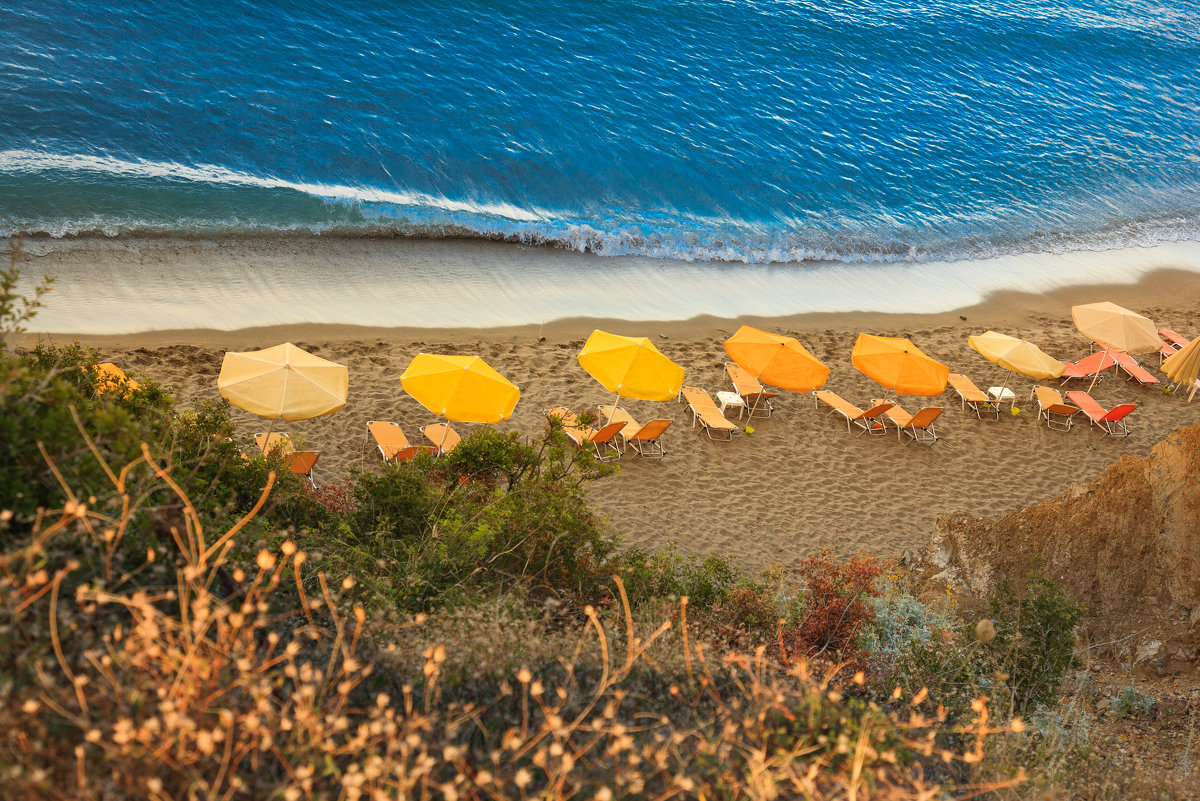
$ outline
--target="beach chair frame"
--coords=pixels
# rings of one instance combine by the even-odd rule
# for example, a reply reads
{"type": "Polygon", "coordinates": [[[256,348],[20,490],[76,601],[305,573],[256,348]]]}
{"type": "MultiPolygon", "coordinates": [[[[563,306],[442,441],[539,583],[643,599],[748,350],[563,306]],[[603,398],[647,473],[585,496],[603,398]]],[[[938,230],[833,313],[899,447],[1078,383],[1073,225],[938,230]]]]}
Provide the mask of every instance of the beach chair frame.
{"type": "Polygon", "coordinates": [[[699,388],[685,386],[680,389],[679,399],[686,404],[692,416],[692,428],[701,425],[710,440],[731,441],[734,433],[739,433],[742,429],[725,418],[707,391],[699,388]],[[724,436],[713,436],[715,432],[724,436]]]}

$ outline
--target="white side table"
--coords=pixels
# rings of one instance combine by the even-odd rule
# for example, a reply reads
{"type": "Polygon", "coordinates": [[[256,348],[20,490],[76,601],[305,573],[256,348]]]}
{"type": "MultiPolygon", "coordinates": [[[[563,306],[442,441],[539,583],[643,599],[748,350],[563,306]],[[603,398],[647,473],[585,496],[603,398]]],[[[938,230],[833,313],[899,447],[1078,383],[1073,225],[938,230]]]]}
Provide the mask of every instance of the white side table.
{"type": "Polygon", "coordinates": [[[725,391],[719,391],[715,394],[720,405],[721,412],[724,416],[727,407],[734,406],[738,408],[738,418],[741,419],[745,408],[745,403],[743,398],[735,392],[725,391]]]}
{"type": "Polygon", "coordinates": [[[1006,401],[1010,403],[1010,410],[1015,401],[1015,393],[1010,388],[999,386],[993,386],[988,389],[988,396],[1000,406],[1006,401]]]}

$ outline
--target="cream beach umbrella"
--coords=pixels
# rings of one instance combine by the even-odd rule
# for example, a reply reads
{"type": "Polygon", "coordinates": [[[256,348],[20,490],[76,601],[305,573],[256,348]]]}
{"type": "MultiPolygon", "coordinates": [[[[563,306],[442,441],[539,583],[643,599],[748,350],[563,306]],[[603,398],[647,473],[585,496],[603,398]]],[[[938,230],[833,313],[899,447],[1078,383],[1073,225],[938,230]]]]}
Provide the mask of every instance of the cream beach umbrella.
{"type": "MultiPolygon", "coordinates": [[[[1132,355],[1158,352],[1162,346],[1155,324],[1150,319],[1118,305],[1108,301],[1072,307],[1072,316],[1078,330],[1085,336],[1103,348],[1105,352],[1117,351],[1132,355]]],[[[1088,391],[1100,376],[1098,370],[1088,391]]]]}
{"type": "MultiPolygon", "coordinates": [[[[979,335],[968,336],[969,345],[987,359],[1011,371],[1039,380],[1061,377],[1066,366],[1059,360],[1047,354],[1036,345],[1027,341],[993,331],[989,331],[979,335]]],[[[1001,395],[1007,384],[1007,378],[1001,390],[1001,395]]]]}
{"type": "Polygon", "coordinates": [[[659,351],[647,337],[631,337],[595,330],[577,357],[582,368],[609,391],[615,394],[614,411],[619,397],[655,401],[667,401],[676,397],[681,388],[685,372],[683,367],[675,363],[659,351]]]}
{"type": "Polygon", "coordinates": [[[296,421],[319,417],[339,410],[345,406],[348,393],[348,372],[347,367],[310,354],[290,342],[263,350],[250,352],[226,352],[218,379],[218,390],[231,404],[257,415],[274,420],[296,421]]]}
{"type": "Polygon", "coordinates": [[[1189,404],[1200,387],[1197,383],[1197,379],[1200,374],[1200,336],[1163,361],[1160,369],[1177,385],[1181,384],[1190,386],[1188,400],[1189,404]]]}

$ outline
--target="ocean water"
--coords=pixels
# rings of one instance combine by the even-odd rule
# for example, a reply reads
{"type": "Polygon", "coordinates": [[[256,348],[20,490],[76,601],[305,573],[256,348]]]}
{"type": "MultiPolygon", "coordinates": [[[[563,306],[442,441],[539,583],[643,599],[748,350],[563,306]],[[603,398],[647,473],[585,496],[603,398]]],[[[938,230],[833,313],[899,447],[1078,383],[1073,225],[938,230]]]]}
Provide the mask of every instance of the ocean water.
{"type": "Polygon", "coordinates": [[[1181,0],[992,0],[681,1],[382,3],[373,0],[169,3],[49,0],[8,6],[0,20],[0,233],[195,235],[299,233],[504,240],[618,256],[731,264],[929,262],[1155,244],[1200,239],[1200,7],[1181,0]]]}

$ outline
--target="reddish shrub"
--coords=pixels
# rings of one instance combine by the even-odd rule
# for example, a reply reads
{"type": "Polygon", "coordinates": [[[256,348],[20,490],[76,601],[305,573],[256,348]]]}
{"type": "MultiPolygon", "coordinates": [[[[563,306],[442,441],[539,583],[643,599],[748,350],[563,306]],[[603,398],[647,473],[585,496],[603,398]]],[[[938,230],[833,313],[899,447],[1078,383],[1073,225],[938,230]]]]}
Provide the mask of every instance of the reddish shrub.
{"type": "Polygon", "coordinates": [[[875,583],[886,567],[873,555],[856,555],[843,564],[835,561],[826,549],[803,560],[797,569],[805,584],[805,595],[802,618],[783,629],[780,642],[785,660],[803,658],[846,662],[857,669],[864,667],[866,656],[856,639],[863,627],[874,619],[874,610],[868,600],[881,594],[875,583]]]}

